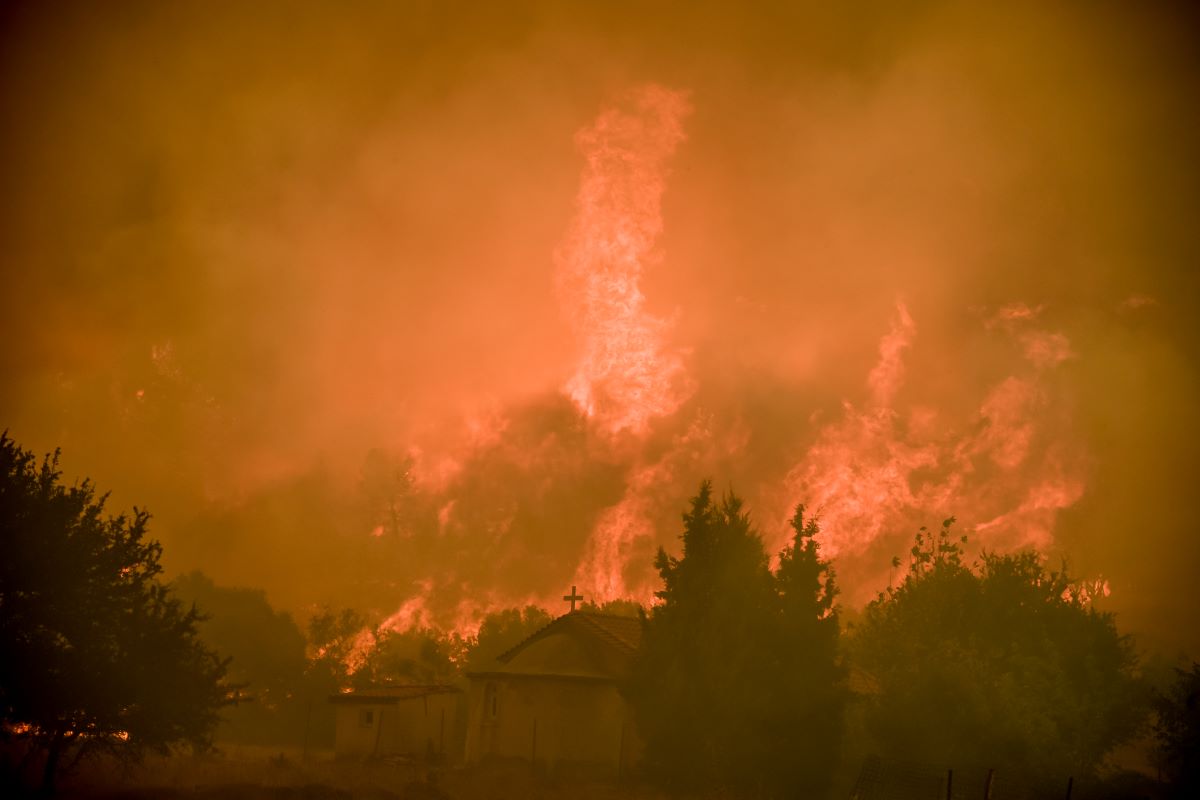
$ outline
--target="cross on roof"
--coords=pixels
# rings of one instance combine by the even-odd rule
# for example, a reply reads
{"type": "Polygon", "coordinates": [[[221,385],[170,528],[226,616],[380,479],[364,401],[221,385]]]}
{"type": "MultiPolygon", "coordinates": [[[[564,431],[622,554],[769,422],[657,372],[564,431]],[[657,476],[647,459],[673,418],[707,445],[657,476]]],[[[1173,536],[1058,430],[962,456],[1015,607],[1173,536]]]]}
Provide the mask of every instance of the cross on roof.
{"type": "Polygon", "coordinates": [[[573,612],[576,610],[576,602],[584,600],[583,596],[576,594],[576,585],[572,585],[570,595],[564,595],[562,599],[570,602],[570,611],[573,612]]]}

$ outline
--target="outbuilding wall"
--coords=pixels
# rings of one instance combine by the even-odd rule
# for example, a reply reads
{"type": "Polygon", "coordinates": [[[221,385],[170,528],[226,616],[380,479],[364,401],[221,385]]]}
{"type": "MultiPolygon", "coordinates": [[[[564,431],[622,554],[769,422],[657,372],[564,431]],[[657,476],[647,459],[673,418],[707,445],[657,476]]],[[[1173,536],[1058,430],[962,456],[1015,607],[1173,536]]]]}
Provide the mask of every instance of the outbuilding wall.
{"type": "Polygon", "coordinates": [[[453,745],[458,693],[445,692],[378,703],[344,703],[337,706],[335,725],[335,754],[344,757],[364,757],[397,754],[416,758],[430,756],[444,759],[453,745]]]}

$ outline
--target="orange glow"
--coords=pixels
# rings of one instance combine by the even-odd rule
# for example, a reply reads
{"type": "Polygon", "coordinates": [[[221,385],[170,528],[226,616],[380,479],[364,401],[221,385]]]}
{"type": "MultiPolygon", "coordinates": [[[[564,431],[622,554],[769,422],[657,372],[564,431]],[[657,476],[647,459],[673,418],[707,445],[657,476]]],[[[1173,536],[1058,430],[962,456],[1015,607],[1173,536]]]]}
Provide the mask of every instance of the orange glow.
{"type": "Polygon", "coordinates": [[[703,478],[740,495],[772,554],[784,544],[795,502],[820,515],[848,607],[875,595],[917,528],[956,515],[973,548],[1040,547],[1110,581],[1121,615],[1171,641],[1200,628],[1187,593],[1200,552],[1188,515],[1200,404],[1195,214],[1194,45],[1172,11],[1136,12],[1130,4],[923,4],[913,13],[829,14],[824,5],[776,3],[750,14],[719,4],[648,4],[627,15],[603,3],[537,3],[520,13],[453,14],[444,4],[371,3],[349,15],[337,4],[299,4],[278,47],[278,22],[254,4],[156,5],[144,15],[99,13],[74,3],[33,5],[5,18],[5,135],[0,294],[10,297],[0,369],[0,427],[39,454],[62,447],[65,474],[111,490],[111,509],[150,508],[167,578],[199,570],[219,585],[263,590],[272,606],[301,620],[311,608],[353,609],[373,623],[470,631],[489,610],[535,603],[557,612],[572,582],[590,600],[652,598],[656,549],[677,553],[681,511],[703,478]],[[396,31],[430,33],[398,47],[396,31]]]}
{"type": "MultiPolygon", "coordinates": [[[[591,601],[625,598],[651,603],[656,585],[650,562],[655,547],[663,541],[662,525],[697,477],[747,455],[755,424],[717,418],[687,404],[700,384],[687,373],[681,348],[669,343],[670,322],[648,312],[641,284],[645,269],[663,259],[655,244],[663,230],[661,200],[667,181],[666,162],[684,137],[682,122],[690,109],[682,93],[651,85],[631,94],[625,105],[605,110],[575,137],[586,161],[573,218],[555,257],[560,303],[579,340],[580,354],[564,391],[600,438],[596,449],[583,456],[620,465],[625,474],[619,499],[598,511],[570,578],[591,601]],[[665,438],[652,427],[657,421],[676,430],[665,438]]],[[[797,501],[821,514],[823,545],[851,579],[850,597],[857,600],[872,595],[891,555],[871,551],[878,544],[895,543],[932,517],[958,514],[983,547],[1051,546],[1057,513],[1084,495],[1080,449],[1067,430],[1047,423],[1043,378],[1075,354],[1066,335],[1039,327],[1044,307],[1010,302],[985,317],[983,329],[1020,352],[1029,367],[991,384],[965,419],[937,406],[900,403],[910,353],[917,343],[917,324],[906,302],[897,301],[890,327],[879,340],[876,360],[866,377],[866,403],[843,402],[842,418],[819,426],[803,457],[782,475],[762,477],[766,485],[748,487],[781,511],[767,515],[763,531],[773,552],[787,536],[785,521],[797,501]]],[[[517,423],[514,412],[492,403],[462,415],[454,446],[438,451],[409,448],[417,483],[435,495],[438,536],[458,536],[470,517],[459,518],[462,481],[470,480],[476,459],[501,457],[507,467],[536,480],[548,481],[555,436],[534,447],[515,448],[505,440],[517,423]]],[[[382,626],[394,630],[436,625],[468,635],[488,611],[529,601],[557,608],[558,587],[531,594],[478,586],[448,609],[441,585],[424,579],[382,626]]],[[[521,536],[515,504],[496,508],[486,531],[470,531],[497,543],[521,536]]],[[[362,652],[374,642],[364,635],[362,652]]]]}
{"type": "Polygon", "coordinates": [[[621,501],[603,511],[591,533],[583,558],[576,570],[573,581],[582,588],[589,600],[601,603],[619,599],[632,599],[648,606],[653,602],[657,586],[650,577],[648,558],[656,541],[655,528],[656,511],[680,483],[685,467],[699,460],[704,450],[712,446],[712,432],[706,418],[697,416],[682,434],[675,438],[658,459],[636,464],[628,476],[621,501]]]}
{"type": "MultiPolygon", "coordinates": [[[[1040,375],[1069,357],[1070,343],[1063,334],[1020,329],[1040,312],[1021,303],[1003,308],[993,318],[1020,347],[1035,370],[1028,374],[1007,376],[988,391],[970,419],[956,420],[936,408],[911,407],[904,414],[894,401],[903,381],[903,354],[914,342],[917,326],[901,302],[890,331],[881,338],[878,361],[867,378],[872,403],[861,409],[845,402],[842,419],[823,426],[811,448],[787,476],[789,503],[805,502],[821,516],[823,547],[833,556],[848,559],[865,553],[875,541],[911,530],[940,516],[959,515],[978,545],[989,548],[1052,547],[1056,513],[1076,503],[1085,491],[1078,446],[1069,441],[1070,431],[1048,423],[1040,375]]],[[[861,568],[883,574],[879,564],[861,568]]]]}
{"type": "Polygon", "coordinates": [[[693,390],[679,353],[666,346],[663,335],[671,323],[648,312],[640,285],[643,270],[656,260],[655,243],[662,230],[661,199],[666,183],[665,163],[684,136],[682,124],[690,109],[683,93],[652,85],[632,93],[628,108],[609,108],[575,137],[586,162],[576,203],[576,215],[557,254],[559,294],[582,347],[579,364],[565,390],[583,412],[611,434],[626,431],[642,434],[653,419],[673,413],[693,390]]]}
{"type": "Polygon", "coordinates": [[[406,601],[399,609],[385,620],[380,627],[384,630],[392,630],[401,631],[419,627],[425,627],[430,624],[429,613],[426,607],[426,600],[431,584],[427,583],[422,588],[422,593],[415,596],[406,601]]]}

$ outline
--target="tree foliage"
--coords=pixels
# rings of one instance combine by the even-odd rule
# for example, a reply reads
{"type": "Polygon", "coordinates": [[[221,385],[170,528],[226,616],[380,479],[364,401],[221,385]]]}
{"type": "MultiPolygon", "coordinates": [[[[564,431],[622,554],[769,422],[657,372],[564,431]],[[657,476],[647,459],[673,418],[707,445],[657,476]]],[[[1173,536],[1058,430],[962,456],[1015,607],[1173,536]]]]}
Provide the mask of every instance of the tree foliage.
{"type": "Polygon", "coordinates": [[[1193,662],[1189,669],[1176,669],[1174,681],[1166,691],[1155,699],[1156,722],[1154,730],[1158,757],[1164,777],[1170,782],[1172,797],[1195,797],[1200,790],[1200,663],[1193,662]]]}
{"type": "Polygon", "coordinates": [[[770,796],[823,793],[835,764],[844,702],[842,670],[837,661],[838,624],[834,604],[836,591],[832,569],[820,558],[815,536],[820,528],[798,508],[793,521],[794,539],[781,555],[779,571],[772,573],[761,541],[739,499],[730,492],[721,502],[714,501],[710,482],[704,482],[683,517],[682,555],[674,558],[661,549],[655,562],[663,582],[659,603],[646,620],[642,647],[627,688],[646,747],[646,761],[653,774],[673,786],[720,785],[770,796]]]}
{"type": "Polygon", "coordinates": [[[350,676],[365,652],[364,636],[368,625],[366,617],[351,608],[335,610],[329,607],[320,607],[307,621],[308,674],[329,694],[351,685],[350,676]]]}
{"type": "Polygon", "coordinates": [[[892,756],[957,765],[1020,769],[1020,775],[1088,775],[1112,748],[1136,733],[1141,713],[1141,687],[1135,673],[1136,659],[1130,640],[1118,633],[1113,615],[1095,610],[1087,587],[1072,581],[1065,569],[1048,571],[1038,553],[1024,552],[1004,555],[984,553],[977,565],[964,564],[962,547],[967,538],[952,536],[953,517],[935,534],[922,528],[916,538],[906,579],[870,604],[853,638],[853,656],[879,687],[868,700],[867,725],[881,748],[892,756]]]}
{"type": "Polygon", "coordinates": [[[796,796],[820,797],[828,793],[832,772],[840,757],[847,700],[846,671],[840,656],[840,623],[835,602],[838,595],[834,567],[820,557],[817,539],[820,529],[817,518],[805,516],[805,507],[799,504],[791,521],[793,540],[781,553],[775,576],[779,602],[779,683],[776,696],[791,718],[783,721],[789,726],[778,732],[782,751],[791,748],[795,754],[785,758],[795,772],[786,779],[786,786],[796,796]]]}
{"type": "Polygon", "coordinates": [[[260,744],[298,742],[303,731],[305,707],[298,699],[303,693],[307,661],[305,655],[306,641],[303,633],[290,615],[273,609],[262,590],[218,586],[202,572],[192,572],[174,579],[171,587],[178,597],[203,609],[209,616],[198,625],[199,636],[210,647],[230,660],[228,674],[232,681],[243,686],[241,702],[223,712],[224,723],[216,733],[221,739],[260,744]]]}
{"type": "Polygon", "coordinates": [[[407,684],[430,685],[452,683],[457,677],[457,664],[463,648],[462,640],[456,635],[422,627],[415,627],[405,630],[375,629],[372,633],[372,643],[363,660],[352,676],[352,684],[358,688],[390,684],[407,684]]]}
{"type": "Polygon", "coordinates": [[[351,609],[334,610],[322,607],[309,621],[309,673],[325,685],[330,693],[349,688],[364,688],[388,684],[434,684],[451,682],[457,677],[458,663],[462,660],[465,643],[455,634],[418,626],[400,630],[369,623],[365,616],[351,609]]]}
{"type": "Polygon", "coordinates": [[[489,613],[482,622],[476,636],[469,640],[465,655],[465,668],[467,672],[486,669],[492,666],[497,657],[552,621],[553,617],[541,607],[530,605],[523,609],[511,608],[489,613]]]}
{"type": "Polygon", "coordinates": [[[635,600],[617,598],[599,603],[584,601],[580,606],[580,610],[587,612],[600,614],[638,619],[645,613],[645,608],[635,600]]]}
{"type": "Polygon", "coordinates": [[[368,525],[377,530],[379,535],[397,539],[426,532],[427,522],[425,511],[419,499],[413,475],[414,462],[411,456],[398,457],[379,449],[372,449],[367,453],[362,470],[360,490],[368,525]]]}
{"type": "Polygon", "coordinates": [[[194,607],[186,607],[159,581],[161,545],[146,536],[149,514],[136,508],[131,515],[109,516],[89,480],[69,487],[62,485],[57,452],[40,463],[5,435],[0,435],[0,709],[7,734],[24,737],[45,754],[43,785],[50,788],[68,750],[76,759],[98,749],[133,758],[147,749],[164,750],[179,742],[204,747],[228,697],[225,681],[226,663],[201,642],[196,629],[202,618],[194,607]]]}

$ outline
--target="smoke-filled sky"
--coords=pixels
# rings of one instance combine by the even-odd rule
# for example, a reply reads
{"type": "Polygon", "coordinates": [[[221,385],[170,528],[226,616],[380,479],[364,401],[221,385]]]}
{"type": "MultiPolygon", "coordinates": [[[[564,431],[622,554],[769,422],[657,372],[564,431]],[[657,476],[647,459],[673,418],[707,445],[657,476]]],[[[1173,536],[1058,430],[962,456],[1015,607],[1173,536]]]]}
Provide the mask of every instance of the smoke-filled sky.
{"type": "Polygon", "coordinates": [[[148,506],[171,572],[202,569],[220,583],[265,587],[273,603],[301,613],[319,602],[368,610],[383,620],[465,626],[493,606],[554,601],[573,583],[590,599],[650,598],[654,549],[675,546],[681,509],[704,477],[744,497],[771,552],[782,547],[795,503],[819,514],[849,607],[887,586],[916,529],[955,514],[974,548],[1036,547],[1097,584],[1101,604],[1152,647],[1198,649],[1200,532],[1191,502],[1197,475],[1200,209],[1197,19],[1180,5],[1104,2],[1006,4],[910,3],[125,3],[0,4],[1,427],[40,453],[61,445],[66,476],[92,476],[116,508],[148,506]]]}

